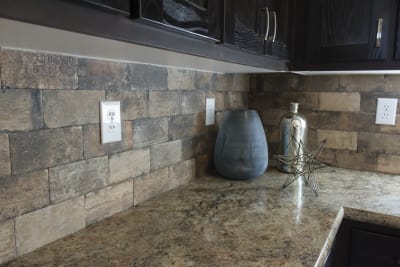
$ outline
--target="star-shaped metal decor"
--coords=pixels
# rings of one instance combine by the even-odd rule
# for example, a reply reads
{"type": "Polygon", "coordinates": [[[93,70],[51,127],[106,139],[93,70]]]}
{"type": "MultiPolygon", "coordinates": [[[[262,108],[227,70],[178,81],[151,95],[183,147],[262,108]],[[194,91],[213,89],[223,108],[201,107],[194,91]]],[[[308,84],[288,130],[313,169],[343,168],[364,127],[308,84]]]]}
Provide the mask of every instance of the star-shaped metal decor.
{"type": "MultiPolygon", "coordinates": [[[[295,141],[296,151],[295,156],[277,155],[275,157],[278,161],[288,166],[291,171],[288,176],[282,188],[283,189],[287,187],[295,181],[300,178],[302,178],[306,186],[309,186],[316,196],[318,196],[319,188],[315,178],[315,171],[325,168],[329,168],[329,166],[318,159],[318,158],[325,147],[327,140],[325,139],[321,141],[315,149],[311,151],[307,151],[302,141],[295,141]]],[[[334,169],[330,168],[330,170],[334,172],[334,169]]],[[[293,140],[297,140],[294,137],[293,140]]]]}

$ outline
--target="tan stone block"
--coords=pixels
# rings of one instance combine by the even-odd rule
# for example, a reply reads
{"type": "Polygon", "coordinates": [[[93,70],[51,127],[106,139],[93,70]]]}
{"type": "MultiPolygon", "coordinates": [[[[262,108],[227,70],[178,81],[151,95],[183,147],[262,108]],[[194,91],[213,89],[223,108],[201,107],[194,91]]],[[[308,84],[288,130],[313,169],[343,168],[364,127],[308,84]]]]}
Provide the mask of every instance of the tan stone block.
{"type": "Polygon", "coordinates": [[[330,111],[339,111],[360,112],[360,105],[361,101],[359,93],[330,93],[324,92],[319,94],[319,110],[330,111]]]}
{"type": "Polygon", "coordinates": [[[110,183],[116,183],[150,172],[150,149],[141,149],[133,150],[115,154],[110,156],[109,160],[110,178],[110,183]]]}
{"type": "Polygon", "coordinates": [[[85,203],[86,223],[88,225],[94,223],[110,216],[116,213],[127,209],[132,206],[133,202],[133,180],[131,179],[127,181],[120,184],[115,185],[104,188],[96,192],[93,192],[86,195],[85,203]]]}
{"type": "Polygon", "coordinates": [[[300,86],[301,90],[312,91],[331,91],[337,92],[339,89],[339,76],[335,75],[317,75],[315,76],[305,76],[301,77],[300,86]]]}
{"type": "Polygon", "coordinates": [[[106,97],[107,101],[121,101],[121,115],[123,120],[132,120],[140,118],[145,118],[149,117],[149,91],[124,91],[118,90],[120,91],[106,91],[106,97]]]}
{"type": "Polygon", "coordinates": [[[337,131],[333,130],[317,130],[317,136],[318,142],[321,142],[322,140],[327,139],[326,147],[328,148],[337,149],[344,149],[356,151],[357,149],[358,132],[337,131]]]}
{"type": "Polygon", "coordinates": [[[174,141],[168,142],[156,145],[151,147],[151,154],[150,158],[151,162],[151,170],[152,170],[168,166],[179,162],[182,158],[182,140],[176,140],[174,141]]]}
{"type": "Polygon", "coordinates": [[[195,162],[196,168],[196,177],[200,177],[211,174],[210,173],[212,168],[212,161],[209,155],[201,155],[196,157],[196,164],[195,162]]]}
{"type": "Polygon", "coordinates": [[[223,92],[216,92],[215,97],[215,110],[217,111],[221,111],[225,109],[225,93],[223,92]]]}
{"type": "Polygon", "coordinates": [[[118,142],[107,143],[105,144],[101,144],[101,132],[99,124],[95,124],[87,125],[83,126],[83,134],[84,144],[83,142],[84,150],[84,154],[85,158],[91,158],[113,153],[118,152],[129,150],[133,148],[133,137],[132,121],[122,121],[122,140],[118,142]]]}
{"type": "Polygon", "coordinates": [[[341,75],[343,76],[339,76],[339,81],[340,87],[346,90],[346,91],[359,92],[367,92],[382,91],[384,87],[384,75],[341,75]]]}
{"type": "Polygon", "coordinates": [[[271,91],[294,90],[299,90],[300,85],[300,81],[302,76],[295,74],[280,74],[272,73],[269,74],[252,75],[251,80],[252,78],[253,85],[251,89],[256,90],[256,92],[265,91],[271,91]]]}
{"type": "Polygon", "coordinates": [[[182,114],[190,114],[200,112],[204,112],[205,110],[206,95],[204,91],[187,91],[182,93],[182,114]]]}
{"type": "Polygon", "coordinates": [[[399,89],[400,83],[400,76],[398,75],[385,75],[384,78],[384,91],[387,92],[394,93],[398,94],[399,92],[398,87],[399,89]]]}
{"type": "Polygon", "coordinates": [[[51,167],[82,159],[83,154],[82,139],[82,127],[70,127],[68,128],[63,128],[29,132],[18,133],[9,135],[12,166],[12,173],[16,174],[28,171],[51,167]]]}
{"type": "Polygon", "coordinates": [[[133,185],[134,193],[133,192],[134,199],[134,205],[141,203],[157,195],[170,189],[169,174],[169,167],[165,168],[159,169],[148,174],[138,177],[134,179],[134,187],[133,185]]]}
{"type": "MultiPolygon", "coordinates": [[[[344,113],[333,112],[321,111],[313,111],[307,112],[302,113],[305,117],[307,121],[308,125],[309,128],[318,129],[333,130],[338,129],[338,125],[339,125],[338,121],[338,117],[344,113]]],[[[345,123],[347,122],[345,121],[341,121],[345,123]]],[[[354,114],[356,113],[352,113],[350,114],[354,114]]]]}
{"type": "Polygon", "coordinates": [[[152,144],[156,144],[168,141],[168,129],[169,125],[167,116],[163,118],[156,118],[136,120],[133,123],[133,137],[134,147],[137,148],[148,146],[152,144]]]}
{"type": "Polygon", "coordinates": [[[0,130],[7,130],[12,131],[40,129],[43,125],[43,121],[41,99],[41,92],[38,90],[14,90],[11,89],[7,90],[0,91],[0,130]]]}
{"type": "Polygon", "coordinates": [[[79,89],[109,90],[115,90],[128,89],[130,88],[128,80],[128,67],[127,63],[107,61],[103,60],[92,59],[82,58],[78,58],[78,65],[79,89]]]}
{"type": "Polygon", "coordinates": [[[359,151],[368,152],[382,153],[393,154],[400,154],[400,135],[384,134],[371,133],[363,132],[359,132],[359,142],[358,147],[359,151]]]}
{"type": "Polygon", "coordinates": [[[7,134],[0,134],[0,177],[5,176],[9,176],[11,173],[10,152],[9,151],[9,139],[7,134]]]}
{"type": "Polygon", "coordinates": [[[109,183],[109,172],[108,157],[101,157],[77,162],[52,168],[50,168],[49,173],[50,195],[50,199],[52,203],[56,203],[94,191],[104,187],[109,183]]]}
{"type": "Polygon", "coordinates": [[[151,65],[134,63],[132,64],[128,64],[128,75],[129,85],[131,90],[167,90],[167,79],[168,75],[167,68],[165,67],[151,65]]]}
{"type": "Polygon", "coordinates": [[[49,204],[49,195],[48,174],[48,170],[42,170],[40,171],[32,172],[15,176],[4,177],[0,179],[0,221],[23,214],[27,212],[39,209],[49,204]]]}
{"type": "Polygon", "coordinates": [[[25,89],[29,88],[36,89],[76,89],[78,80],[77,77],[77,59],[74,57],[40,52],[36,52],[21,50],[16,50],[2,49],[2,67],[1,74],[2,86],[6,88],[20,88],[25,89]]]}
{"type": "Polygon", "coordinates": [[[70,200],[51,206],[17,217],[15,221],[16,242],[17,252],[18,256],[28,253],[40,247],[77,231],[85,227],[85,219],[84,196],[70,200]]]}
{"type": "Polygon", "coordinates": [[[169,136],[170,140],[180,139],[194,136],[204,134],[207,129],[205,125],[205,113],[198,113],[196,114],[177,116],[171,117],[169,123],[169,136]]]}
{"type": "Polygon", "coordinates": [[[181,113],[181,93],[178,91],[150,91],[150,117],[163,117],[168,116],[177,115],[181,113]]]}
{"type": "Polygon", "coordinates": [[[377,167],[377,171],[380,172],[392,174],[400,174],[400,156],[398,155],[394,155],[380,154],[379,156],[378,154],[377,167]]]}
{"type": "Polygon", "coordinates": [[[0,224],[0,264],[4,263],[16,257],[15,239],[14,228],[14,223],[13,219],[8,221],[2,222],[0,224]]]}
{"type": "Polygon", "coordinates": [[[194,90],[195,88],[195,71],[184,69],[172,68],[168,68],[168,89],[173,90],[194,90]]]}
{"type": "Polygon", "coordinates": [[[262,122],[264,126],[270,126],[279,127],[280,123],[280,119],[288,112],[287,110],[271,109],[266,109],[268,110],[261,109],[259,110],[257,109],[262,122]]]}
{"type": "Polygon", "coordinates": [[[57,128],[65,126],[82,125],[92,123],[99,123],[99,102],[105,100],[105,91],[64,90],[55,90],[53,91],[45,91],[43,94],[43,102],[44,120],[47,127],[52,128],[57,128]]]}
{"type": "Polygon", "coordinates": [[[359,153],[351,151],[342,150],[338,150],[337,152],[336,150],[336,166],[344,168],[361,170],[368,171],[376,171],[377,169],[377,154],[371,153],[359,153]]]}
{"type": "Polygon", "coordinates": [[[243,74],[238,73],[234,74],[230,74],[233,75],[232,87],[231,90],[234,91],[248,92],[249,90],[250,83],[248,74],[243,74]]]}
{"type": "Polygon", "coordinates": [[[230,109],[247,109],[248,107],[248,97],[249,99],[248,93],[236,92],[228,92],[226,93],[225,104],[225,108],[230,109]]]}
{"type": "Polygon", "coordinates": [[[216,77],[217,74],[215,73],[206,72],[196,71],[195,74],[195,88],[198,90],[206,90],[215,91],[216,89],[215,83],[216,77]]]}
{"type": "Polygon", "coordinates": [[[182,160],[187,160],[192,159],[198,155],[208,154],[208,153],[212,154],[213,152],[213,147],[214,143],[212,142],[216,139],[212,139],[213,141],[209,140],[207,135],[201,135],[199,136],[198,136],[182,139],[182,160]]]}
{"type": "Polygon", "coordinates": [[[179,186],[187,183],[191,180],[195,178],[196,172],[196,168],[195,161],[196,160],[192,159],[190,160],[184,161],[174,165],[170,166],[169,167],[169,177],[170,189],[175,188],[179,186]]]}

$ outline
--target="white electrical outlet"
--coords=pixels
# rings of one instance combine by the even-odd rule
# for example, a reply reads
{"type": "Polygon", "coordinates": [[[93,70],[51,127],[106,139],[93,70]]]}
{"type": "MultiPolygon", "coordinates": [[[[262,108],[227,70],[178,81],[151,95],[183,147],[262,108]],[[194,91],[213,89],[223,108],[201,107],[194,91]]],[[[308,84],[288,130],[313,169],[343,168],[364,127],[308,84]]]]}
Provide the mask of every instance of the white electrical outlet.
{"type": "Polygon", "coordinates": [[[102,144],[114,142],[121,141],[121,126],[120,105],[120,101],[101,101],[100,104],[101,129],[101,142],[102,144]]]}
{"type": "Polygon", "coordinates": [[[396,123],[396,119],[397,105],[398,99],[396,98],[378,98],[377,105],[376,120],[376,124],[395,125],[396,123]]]}
{"type": "Polygon", "coordinates": [[[213,125],[215,122],[215,98],[207,98],[206,101],[206,123],[205,121],[206,126],[211,125],[213,125]]]}

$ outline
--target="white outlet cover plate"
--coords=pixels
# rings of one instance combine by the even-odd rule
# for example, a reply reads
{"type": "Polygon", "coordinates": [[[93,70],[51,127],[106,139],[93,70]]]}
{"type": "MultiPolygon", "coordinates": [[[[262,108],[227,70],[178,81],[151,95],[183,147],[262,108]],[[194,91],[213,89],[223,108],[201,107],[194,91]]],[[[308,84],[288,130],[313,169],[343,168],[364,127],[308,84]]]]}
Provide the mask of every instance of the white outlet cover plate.
{"type": "Polygon", "coordinates": [[[120,101],[100,101],[100,108],[101,130],[101,142],[102,144],[114,142],[121,141],[121,122],[120,105],[120,101]]]}
{"type": "Polygon", "coordinates": [[[206,101],[206,123],[205,121],[206,126],[215,124],[215,98],[207,98],[206,101]]]}
{"type": "Polygon", "coordinates": [[[391,125],[395,125],[396,123],[397,104],[398,100],[397,98],[378,98],[377,103],[376,121],[375,124],[391,125]]]}

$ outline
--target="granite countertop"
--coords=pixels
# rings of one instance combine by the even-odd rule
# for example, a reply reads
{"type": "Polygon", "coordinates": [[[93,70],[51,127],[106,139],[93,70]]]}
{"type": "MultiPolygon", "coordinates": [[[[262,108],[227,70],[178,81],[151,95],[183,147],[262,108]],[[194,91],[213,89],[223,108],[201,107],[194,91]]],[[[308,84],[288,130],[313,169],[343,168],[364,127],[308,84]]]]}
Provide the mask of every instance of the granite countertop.
{"type": "Polygon", "coordinates": [[[297,183],[284,190],[280,189],[287,176],[274,170],[268,170],[264,176],[250,181],[228,181],[215,176],[199,178],[182,187],[159,196],[138,206],[93,225],[81,231],[17,259],[6,266],[292,266],[321,266],[343,216],[400,228],[400,195],[400,176],[336,169],[336,173],[323,173],[316,175],[321,189],[319,197],[315,197],[312,191],[308,188],[301,189],[297,183]]]}

